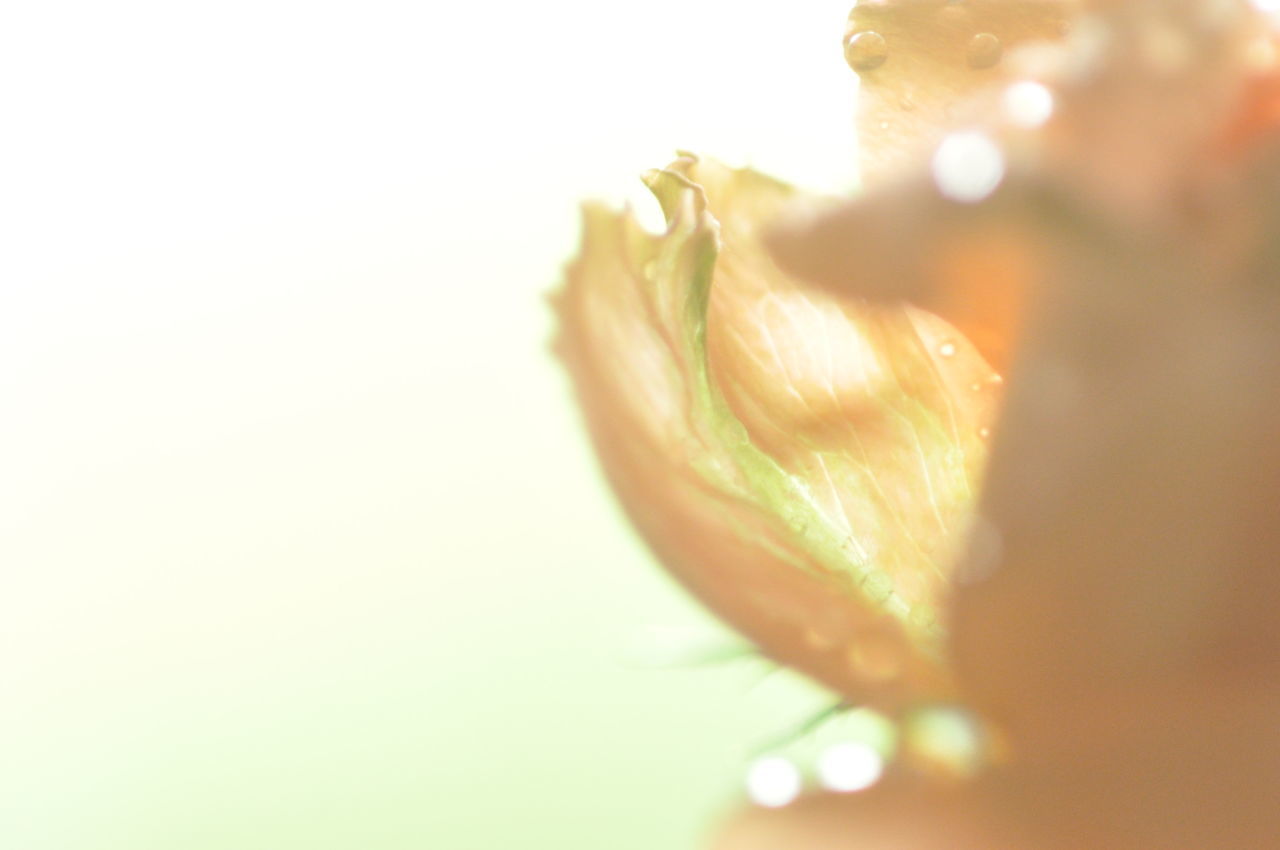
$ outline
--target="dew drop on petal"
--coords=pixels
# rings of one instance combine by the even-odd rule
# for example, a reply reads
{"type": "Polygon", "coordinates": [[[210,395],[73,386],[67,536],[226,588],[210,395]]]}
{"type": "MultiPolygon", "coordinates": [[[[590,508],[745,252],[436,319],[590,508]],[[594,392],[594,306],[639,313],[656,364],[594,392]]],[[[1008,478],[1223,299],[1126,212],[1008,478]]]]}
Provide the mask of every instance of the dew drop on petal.
{"type": "Polygon", "coordinates": [[[844,51],[846,60],[850,67],[856,71],[870,71],[882,65],[888,57],[888,48],[886,40],[880,33],[870,30],[852,34],[846,41],[844,51]]]}
{"type": "Polygon", "coordinates": [[[932,175],[939,190],[946,198],[963,203],[975,203],[983,200],[993,193],[1005,176],[1005,158],[999,147],[987,135],[974,131],[960,131],[947,136],[938,147],[932,159],[932,175]]]}
{"type": "Polygon", "coordinates": [[[1003,51],[1003,47],[998,37],[990,33],[979,33],[971,39],[966,49],[966,60],[969,66],[974,69],[984,69],[993,67],[1000,61],[1003,51]]]}
{"type": "Polygon", "coordinates": [[[1052,115],[1055,107],[1055,101],[1052,92],[1044,85],[1038,82],[1028,80],[1015,83],[1005,90],[1002,100],[1003,111],[1010,122],[1023,128],[1036,128],[1046,123],[1052,115]]]}
{"type": "Polygon", "coordinates": [[[788,805],[798,797],[802,788],[802,779],[798,768],[788,759],[776,756],[759,758],[752,762],[748,769],[746,780],[746,788],[749,798],[758,805],[770,808],[778,808],[788,805]]]}
{"type": "Polygon", "coordinates": [[[884,760],[876,750],[867,744],[854,742],[844,742],[829,747],[820,755],[817,766],[820,783],[828,790],[838,792],[857,792],[872,787],[881,777],[884,770],[884,760]]]}
{"type": "Polygon", "coordinates": [[[985,440],[990,438],[991,434],[991,430],[987,427],[983,427],[979,429],[978,434],[979,437],[985,440]]]}
{"type": "Polygon", "coordinates": [[[939,347],[938,352],[941,357],[946,358],[950,358],[956,355],[957,351],[957,347],[954,342],[945,342],[939,347]]]}

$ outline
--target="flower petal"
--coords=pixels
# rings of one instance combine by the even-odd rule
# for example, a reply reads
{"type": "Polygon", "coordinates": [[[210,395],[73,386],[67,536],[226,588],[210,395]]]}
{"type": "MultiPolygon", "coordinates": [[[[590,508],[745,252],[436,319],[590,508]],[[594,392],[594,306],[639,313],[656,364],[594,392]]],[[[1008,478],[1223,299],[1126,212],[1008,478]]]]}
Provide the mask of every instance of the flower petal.
{"type": "Polygon", "coordinates": [[[805,289],[772,265],[758,235],[762,223],[798,198],[793,189],[756,173],[685,159],[647,178],[669,221],[665,235],[648,235],[629,217],[588,206],[583,248],[556,303],[563,323],[558,346],[574,378],[605,469],[632,518],[666,565],[695,593],[777,659],[810,673],[854,699],[886,704],[945,693],[949,688],[935,616],[985,452],[982,430],[993,403],[990,369],[967,341],[939,319],[911,308],[875,306],[805,289]]]}
{"type": "Polygon", "coordinates": [[[845,297],[858,296],[885,304],[910,302],[946,319],[977,347],[983,358],[999,371],[1005,370],[1023,312],[1023,302],[1042,264],[1034,220],[1026,212],[1032,202],[1020,180],[1012,177],[992,198],[974,209],[943,199],[928,176],[921,176],[874,192],[821,216],[772,228],[767,241],[776,261],[792,275],[845,297]]]}
{"type": "MultiPolygon", "coordinates": [[[[1249,72],[1250,44],[1270,37],[1239,3],[1225,2],[1207,23],[1201,4],[1144,0],[1128,3],[1095,3],[1105,10],[1078,20],[1071,37],[1041,69],[1052,88],[1037,84],[1052,105],[1052,120],[1042,127],[1022,127],[1005,113],[1000,99],[974,85],[969,105],[1007,173],[1001,186],[980,204],[958,203],[945,196],[920,149],[897,142],[896,131],[935,141],[944,123],[937,113],[902,113],[882,130],[867,129],[868,144],[889,146],[895,166],[913,165],[912,172],[883,169],[870,192],[820,216],[774,228],[769,241],[778,262],[791,273],[836,292],[888,302],[909,301],[938,314],[961,330],[996,368],[1004,371],[1036,281],[1046,273],[1046,244],[1058,240],[1063,217],[1103,231],[1116,221],[1153,230],[1183,227],[1191,235],[1240,229],[1231,205],[1219,203],[1211,216],[1204,211],[1237,164],[1228,155],[1271,126],[1276,101],[1274,79],[1249,72]]],[[[906,27],[913,14],[926,22],[947,11],[925,4],[865,3],[853,9],[859,25],[900,26],[911,57],[929,55],[929,39],[944,39],[935,51],[947,56],[944,26],[906,27]]],[[[930,64],[927,71],[911,67],[881,82],[879,68],[865,74],[873,110],[889,110],[887,94],[899,87],[934,92],[940,110],[965,93],[964,79],[930,64]],[[921,82],[937,74],[942,81],[930,87],[921,82]]],[[[1064,4],[1003,4],[1028,33],[1071,8],[1064,4]]]]}

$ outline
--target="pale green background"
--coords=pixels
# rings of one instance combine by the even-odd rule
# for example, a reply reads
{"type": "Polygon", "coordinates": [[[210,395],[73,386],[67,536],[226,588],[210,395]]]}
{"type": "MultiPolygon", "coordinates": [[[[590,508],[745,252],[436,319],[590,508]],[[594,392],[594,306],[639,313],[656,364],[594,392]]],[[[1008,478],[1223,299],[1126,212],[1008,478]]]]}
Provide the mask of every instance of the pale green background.
{"type": "Polygon", "coordinates": [[[594,465],[564,378],[545,350],[551,323],[542,299],[575,244],[580,197],[640,198],[636,174],[688,146],[824,188],[850,183],[852,78],[838,52],[847,1],[788,5],[727,2],[426,4],[373,2],[71,3],[48,1],[5,12],[0,24],[0,114],[6,115],[0,217],[0,697],[0,847],[15,850],[274,850],[278,848],[686,850],[739,798],[739,777],[751,749],[823,699],[750,662],[691,670],[643,670],[633,660],[651,625],[704,634],[710,623],[653,565],[620,516],[594,465]]]}

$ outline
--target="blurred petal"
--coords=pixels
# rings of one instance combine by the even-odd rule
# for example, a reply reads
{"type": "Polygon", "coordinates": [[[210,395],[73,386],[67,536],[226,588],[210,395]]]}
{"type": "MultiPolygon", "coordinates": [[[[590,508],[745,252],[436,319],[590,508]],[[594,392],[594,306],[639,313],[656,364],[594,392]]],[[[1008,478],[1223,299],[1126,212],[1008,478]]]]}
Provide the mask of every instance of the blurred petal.
{"type": "Polygon", "coordinates": [[[1229,160],[1214,153],[1264,131],[1276,110],[1275,94],[1250,67],[1247,46],[1264,36],[1258,20],[1240,3],[1226,0],[1207,18],[1204,3],[1141,0],[1131,3],[1092,3],[1103,10],[1077,19],[1071,34],[1040,68],[1053,116],[1043,127],[1020,126],[992,86],[1003,78],[995,74],[967,78],[937,58],[955,53],[956,32],[938,22],[961,6],[1030,38],[1034,32],[1059,26],[1076,4],[1035,3],[864,3],[852,11],[855,27],[877,26],[893,35],[911,60],[894,72],[889,62],[863,73],[869,109],[885,116],[878,126],[863,126],[869,155],[886,145],[895,164],[875,171],[878,181],[869,193],[821,215],[775,226],[768,241],[776,259],[788,272],[837,293],[888,302],[908,301],[939,315],[963,332],[996,368],[1003,371],[1021,326],[1025,306],[1046,267],[1045,239],[1052,242],[1062,216],[1079,220],[1076,209],[1091,208],[1093,217],[1149,228],[1185,227],[1199,231],[1214,226],[1191,200],[1222,179],[1229,160]],[[967,96],[972,118],[1001,153],[1009,176],[983,203],[958,203],[944,195],[927,151],[898,139],[899,132],[935,147],[947,124],[944,114],[967,96]],[[936,92],[938,109],[900,111],[896,90],[936,92]]]}
{"type": "Polygon", "coordinates": [[[1280,129],[1280,75],[1277,71],[1277,64],[1280,59],[1280,34],[1268,31],[1253,39],[1247,48],[1247,60],[1254,65],[1253,72],[1249,74],[1239,104],[1219,141],[1221,155],[1225,157],[1237,156],[1248,151],[1261,142],[1273,141],[1280,129]]]}
{"type": "MultiPolygon", "coordinates": [[[[1275,168],[1255,182],[1271,187],[1259,205],[1240,206],[1250,195],[1233,195],[1239,231],[1225,247],[1189,231],[1100,228],[1092,235],[1063,233],[1028,324],[1010,380],[983,493],[982,514],[1001,532],[1003,563],[989,581],[957,591],[953,641],[972,698],[1027,743],[1057,736],[1066,715],[1087,708],[1067,695],[1134,691],[1154,695],[1168,678],[1227,674],[1270,676],[1280,667],[1280,631],[1274,614],[1280,595],[1275,565],[1280,559],[1280,454],[1274,437],[1280,411],[1274,376],[1280,368],[1280,302],[1275,168]]],[[[1169,710],[1152,699],[1152,712],[1169,710]]]]}
{"type": "Polygon", "coordinates": [[[1272,847],[1280,830],[1280,808],[1273,803],[1280,780],[1280,729],[1274,719],[1280,709],[1280,693],[1274,681],[1260,679],[1230,683],[1189,680],[1155,694],[1168,708],[1152,713],[1151,701],[1080,699],[1083,712],[1064,720],[1043,742],[1045,749],[965,783],[920,783],[893,776],[872,790],[856,794],[811,794],[782,809],[755,808],[736,813],[719,831],[713,850],[1062,850],[1194,850],[1272,847]]]}
{"type": "Polygon", "coordinates": [[[1080,4],[1077,0],[882,0],[859,0],[850,13],[845,38],[846,58],[860,77],[859,112],[859,146],[864,175],[869,185],[887,181],[918,162],[937,144],[945,130],[955,125],[960,106],[976,93],[1010,79],[1011,67],[1005,56],[1018,47],[1061,40],[1080,4]],[[879,61],[868,50],[867,45],[884,45],[879,61]]]}
{"type": "Polygon", "coordinates": [[[972,789],[929,787],[890,782],[870,791],[857,794],[814,794],[782,809],[754,809],[740,813],[723,826],[712,845],[713,850],[921,850],[1047,850],[1042,845],[1029,843],[993,817],[988,798],[972,789]]]}
{"type": "Polygon", "coordinates": [[[1101,4],[1107,9],[1080,22],[1069,47],[1070,58],[1055,83],[1057,106],[1055,118],[1045,129],[1037,155],[1039,167],[1101,209],[1135,221],[1154,224],[1185,213],[1177,195],[1202,177],[1209,157],[1232,113],[1238,108],[1249,73],[1248,44],[1259,36],[1262,22],[1242,0],[1209,3],[1186,0],[1133,0],[1129,2],[1101,4]]]}
{"type": "Polygon", "coordinates": [[[758,237],[761,224],[797,198],[794,189],[760,175],[685,158],[647,179],[667,214],[668,232],[658,237],[642,231],[629,216],[588,207],[583,249],[557,302],[562,322],[559,350],[570,367],[605,469],[633,519],[665,564],[700,597],[777,659],[813,674],[853,699],[889,704],[948,692],[935,616],[985,453],[982,434],[993,400],[990,369],[967,341],[942,321],[910,308],[843,301],[803,288],[772,265],[758,237]]]}
{"type": "Polygon", "coordinates": [[[1109,4],[1077,29],[1075,69],[1053,85],[1058,107],[1050,124],[1032,136],[992,115],[988,132],[1009,159],[1007,178],[988,199],[968,205],[945,198],[926,171],[881,187],[837,211],[776,233],[771,243],[782,267],[839,293],[910,301],[936,310],[975,340],[1000,369],[1016,329],[1021,330],[980,510],[1000,539],[1001,567],[988,582],[958,590],[953,637],[969,695],[1032,748],[1057,732],[1072,694],[1097,694],[1113,688],[1147,688],[1167,676],[1253,665],[1280,665],[1280,631],[1268,615],[1280,598],[1270,565],[1279,558],[1280,460],[1272,437],[1280,412],[1271,384],[1280,360],[1279,272],[1274,81],[1261,80],[1249,56],[1260,24],[1243,3],[1136,2],[1109,4]]]}

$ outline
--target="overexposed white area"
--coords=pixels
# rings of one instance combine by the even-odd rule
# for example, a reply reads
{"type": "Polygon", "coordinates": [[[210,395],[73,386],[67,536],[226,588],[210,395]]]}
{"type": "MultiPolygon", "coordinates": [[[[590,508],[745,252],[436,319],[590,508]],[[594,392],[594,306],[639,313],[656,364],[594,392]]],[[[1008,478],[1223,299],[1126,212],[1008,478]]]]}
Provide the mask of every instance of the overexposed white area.
{"type": "Polygon", "coordinates": [[[866,743],[847,741],[833,745],[822,752],[818,764],[818,774],[823,787],[835,792],[853,792],[865,790],[878,782],[884,772],[884,759],[876,749],[866,743]]]}
{"type": "Polygon", "coordinates": [[[746,778],[747,793],[752,802],[767,808],[778,808],[786,806],[798,798],[803,788],[803,781],[800,771],[792,761],[780,756],[770,756],[757,759],[750,764],[746,778]]]}
{"type": "Polygon", "coordinates": [[[734,799],[741,771],[741,677],[715,671],[674,678],[626,670],[615,661],[618,636],[651,620],[697,617],[636,544],[601,482],[562,375],[546,351],[551,325],[543,300],[577,242],[577,203],[586,196],[643,201],[637,175],[686,147],[827,190],[851,183],[853,80],[839,47],[849,0],[783,6],[710,0],[619,5],[585,2],[438,4],[415,2],[41,2],[10,3],[0,17],[0,692],[0,845],[25,850],[205,850],[440,847],[691,848],[716,808],[734,799]]]}
{"type": "Polygon", "coordinates": [[[1003,181],[1006,165],[1003,153],[991,138],[979,131],[960,131],[948,135],[940,143],[931,160],[933,178],[941,194],[954,201],[965,203],[976,203],[990,196],[1003,181]]]}
{"type": "Polygon", "coordinates": [[[1015,125],[1027,128],[1035,128],[1041,126],[1051,118],[1055,108],[1054,95],[1046,85],[1035,81],[1023,80],[1012,84],[1006,88],[1002,96],[1002,106],[1006,118],[1015,125]]]}

